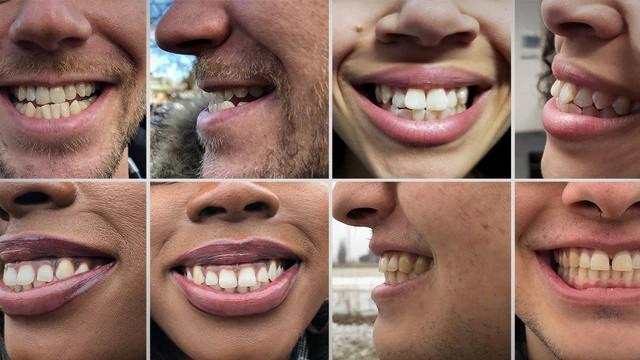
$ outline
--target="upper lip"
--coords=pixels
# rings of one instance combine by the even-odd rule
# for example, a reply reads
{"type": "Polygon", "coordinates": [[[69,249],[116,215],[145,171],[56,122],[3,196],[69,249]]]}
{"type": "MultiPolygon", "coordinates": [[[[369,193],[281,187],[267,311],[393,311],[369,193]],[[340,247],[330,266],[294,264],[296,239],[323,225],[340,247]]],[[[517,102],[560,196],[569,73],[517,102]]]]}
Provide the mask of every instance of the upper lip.
{"type": "Polygon", "coordinates": [[[383,84],[398,88],[452,88],[470,86],[490,87],[492,83],[491,80],[481,75],[453,67],[436,65],[423,65],[410,65],[396,66],[369,74],[353,77],[352,82],[355,86],[370,83],[383,84]]]}
{"type": "Polygon", "coordinates": [[[232,240],[224,239],[209,241],[187,252],[176,259],[173,266],[192,266],[202,264],[225,265],[231,265],[243,263],[248,263],[266,259],[299,259],[299,257],[293,250],[277,241],[258,238],[241,240],[232,240]]]}
{"type": "Polygon", "coordinates": [[[272,85],[268,82],[264,80],[260,79],[232,80],[216,79],[197,79],[197,86],[201,89],[206,92],[211,92],[219,90],[230,89],[235,88],[262,87],[268,87],[272,85]]]}
{"type": "Polygon", "coordinates": [[[74,241],[46,235],[27,233],[29,234],[7,235],[0,236],[0,261],[5,263],[9,262],[26,261],[36,259],[42,257],[63,257],[86,256],[113,258],[113,256],[104,251],[84,245],[74,241]]]}
{"type": "Polygon", "coordinates": [[[89,82],[110,84],[114,83],[113,79],[109,79],[104,77],[96,77],[96,75],[84,74],[67,75],[55,74],[51,74],[49,75],[39,75],[35,76],[21,75],[12,76],[11,80],[4,81],[0,78],[0,87],[37,86],[53,87],[85,82],[89,82]]]}
{"type": "Polygon", "coordinates": [[[616,96],[620,96],[632,93],[622,85],[603,78],[586,69],[581,66],[561,58],[560,56],[556,56],[553,61],[552,66],[552,71],[556,79],[563,81],[572,83],[579,87],[583,87],[598,91],[604,92],[616,96]]]}
{"type": "Polygon", "coordinates": [[[369,244],[369,247],[376,256],[381,257],[386,251],[394,251],[410,253],[431,258],[433,257],[432,251],[416,245],[411,242],[401,242],[396,238],[392,238],[388,236],[379,236],[374,234],[369,244]]]}

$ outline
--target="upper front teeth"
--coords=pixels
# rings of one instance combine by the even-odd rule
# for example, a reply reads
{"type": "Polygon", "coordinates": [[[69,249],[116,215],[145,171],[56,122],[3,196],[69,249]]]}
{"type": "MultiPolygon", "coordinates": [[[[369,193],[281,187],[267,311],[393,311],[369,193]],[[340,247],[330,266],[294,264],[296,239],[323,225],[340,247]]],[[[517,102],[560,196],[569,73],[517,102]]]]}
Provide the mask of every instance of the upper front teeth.
{"type": "Polygon", "coordinates": [[[569,284],[579,289],[590,287],[640,287],[640,250],[628,251],[620,251],[611,255],[603,251],[598,250],[575,248],[554,250],[554,258],[558,266],[558,274],[569,284]]]}
{"type": "Polygon", "coordinates": [[[401,117],[418,121],[440,119],[466,110],[466,104],[468,100],[468,87],[463,87],[456,89],[432,88],[433,89],[411,88],[394,88],[384,85],[376,85],[375,90],[376,100],[386,109],[401,117]]]}
{"type": "Polygon", "coordinates": [[[579,88],[572,83],[556,80],[551,89],[551,95],[557,98],[556,100],[557,106],[560,111],[565,112],[605,118],[623,116],[631,113],[640,112],[640,101],[632,102],[630,98],[625,96],[621,96],[615,97],[612,95],[586,88],[579,88]]]}
{"type": "Polygon", "coordinates": [[[242,293],[259,289],[260,287],[276,280],[284,271],[284,266],[282,261],[278,260],[269,260],[271,261],[246,264],[232,265],[230,266],[198,265],[186,268],[186,275],[187,279],[198,285],[206,285],[215,289],[222,290],[229,292],[237,292],[242,293]]]}
{"type": "Polygon", "coordinates": [[[53,282],[65,279],[74,275],[86,272],[90,270],[91,266],[97,266],[96,262],[89,258],[62,258],[58,259],[52,258],[29,261],[24,261],[5,264],[2,277],[4,285],[17,292],[45,285],[46,283],[53,282]],[[74,263],[78,264],[77,269],[74,263]]]}
{"type": "Polygon", "coordinates": [[[424,256],[418,256],[413,254],[401,252],[385,252],[379,261],[379,272],[384,273],[386,283],[393,284],[403,282],[407,280],[412,279],[424,273],[430,269],[432,264],[432,259],[424,256]]]}
{"type": "Polygon", "coordinates": [[[216,112],[244,105],[254,99],[261,97],[265,92],[263,88],[259,87],[250,87],[248,88],[237,88],[214,91],[210,93],[209,92],[210,100],[208,107],[208,112],[216,112]],[[234,96],[239,100],[246,100],[244,101],[240,101],[235,104],[231,100],[234,96]]]}
{"type": "Polygon", "coordinates": [[[29,117],[49,119],[57,119],[78,114],[96,100],[96,96],[93,96],[96,90],[96,83],[78,83],[63,86],[51,87],[37,86],[20,86],[13,89],[13,94],[16,99],[15,106],[19,112],[29,117]]]}

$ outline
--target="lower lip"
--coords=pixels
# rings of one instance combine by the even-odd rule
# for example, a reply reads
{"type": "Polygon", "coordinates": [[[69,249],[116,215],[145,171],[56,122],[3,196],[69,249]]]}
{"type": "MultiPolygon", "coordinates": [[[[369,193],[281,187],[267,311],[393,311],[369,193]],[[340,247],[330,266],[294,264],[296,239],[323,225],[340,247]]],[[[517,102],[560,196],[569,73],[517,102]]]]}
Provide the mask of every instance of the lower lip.
{"type": "Polygon", "coordinates": [[[390,138],[399,142],[415,146],[436,146],[452,142],[462,137],[475,123],[480,116],[485,104],[489,91],[485,91],[466,111],[453,115],[441,120],[429,121],[415,121],[402,118],[397,116],[373,103],[366,97],[361,94],[356,92],[358,98],[363,109],[372,123],[381,131],[390,138]]]}
{"type": "Polygon", "coordinates": [[[383,284],[376,286],[372,292],[372,300],[378,305],[403,299],[415,291],[420,291],[424,292],[426,287],[426,282],[428,282],[433,268],[425,273],[420,275],[414,279],[410,279],[401,283],[393,284],[383,284]]]}
{"type": "Polygon", "coordinates": [[[115,267],[115,262],[97,267],[85,273],[77,275],[67,279],[25,291],[19,292],[15,292],[3,285],[0,285],[0,307],[4,313],[10,316],[32,316],[45,314],[53,311],[61,307],[75,298],[83,294],[107,277],[115,267]]]}
{"type": "Polygon", "coordinates": [[[260,314],[268,312],[279,306],[286,298],[295,281],[299,268],[297,264],[292,266],[273,282],[266,286],[254,291],[243,293],[227,293],[223,291],[213,289],[205,285],[197,285],[187,279],[183,276],[176,273],[172,273],[172,277],[184,294],[187,299],[193,306],[206,313],[217,316],[228,317],[247,316],[260,314]]]}
{"type": "Polygon", "coordinates": [[[537,254],[536,256],[541,274],[553,294],[562,301],[571,305],[588,306],[638,306],[640,302],[640,288],[590,288],[579,290],[571,287],[562,280],[551,267],[547,259],[541,254],[537,254]]]}
{"type": "Polygon", "coordinates": [[[268,110],[268,106],[275,100],[275,93],[272,93],[250,102],[242,106],[215,112],[209,112],[208,109],[203,110],[199,115],[197,119],[197,127],[201,132],[208,133],[215,133],[220,127],[229,122],[234,123],[247,117],[252,111],[257,115],[263,114],[264,112],[268,110]]]}
{"type": "Polygon", "coordinates": [[[83,110],[78,114],[53,120],[40,119],[26,116],[17,111],[13,102],[9,99],[9,95],[6,93],[0,95],[0,105],[6,109],[5,113],[16,126],[16,134],[21,134],[26,137],[37,142],[48,143],[55,143],[66,142],[78,137],[96,130],[95,128],[101,124],[97,115],[103,104],[111,92],[111,88],[107,87],[102,91],[93,104],[83,110]]]}
{"type": "Polygon", "coordinates": [[[551,98],[545,105],[543,110],[542,117],[543,126],[549,135],[558,139],[572,141],[576,141],[585,140],[596,137],[611,134],[625,133],[639,124],[640,119],[640,115],[635,114],[617,118],[601,118],[562,112],[557,107],[556,102],[556,98],[551,98]]]}

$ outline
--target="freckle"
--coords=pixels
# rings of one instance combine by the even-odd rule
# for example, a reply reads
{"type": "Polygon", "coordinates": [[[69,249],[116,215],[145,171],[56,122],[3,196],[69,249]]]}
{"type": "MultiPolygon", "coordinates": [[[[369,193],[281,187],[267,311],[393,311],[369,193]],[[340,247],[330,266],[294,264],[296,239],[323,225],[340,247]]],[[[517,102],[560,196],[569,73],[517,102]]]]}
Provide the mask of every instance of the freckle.
{"type": "Polygon", "coordinates": [[[355,27],[355,31],[359,33],[363,31],[364,29],[362,25],[358,25],[355,27]]]}

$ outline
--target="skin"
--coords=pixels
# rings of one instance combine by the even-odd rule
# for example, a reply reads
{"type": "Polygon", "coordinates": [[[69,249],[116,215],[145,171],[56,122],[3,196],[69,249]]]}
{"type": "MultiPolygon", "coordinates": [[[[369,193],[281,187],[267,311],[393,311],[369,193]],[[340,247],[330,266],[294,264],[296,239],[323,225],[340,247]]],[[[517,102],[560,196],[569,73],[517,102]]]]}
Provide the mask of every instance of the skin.
{"type": "Polygon", "coordinates": [[[295,344],[328,295],[328,228],[327,187],[323,183],[177,183],[152,186],[151,195],[151,311],[153,319],[183,352],[193,359],[288,359],[295,344]],[[243,317],[224,317],[207,314],[191,305],[171,278],[170,270],[178,257],[205,242],[217,239],[244,239],[250,237],[260,237],[277,241],[295,251],[303,261],[293,287],[282,304],[267,313],[243,317]],[[191,220],[188,214],[197,214],[205,206],[225,207],[227,213],[196,221],[191,220]],[[244,212],[244,206],[257,201],[264,201],[272,212],[244,212]]]}
{"type": "Polygon", "coordinates": [[[526,325],[527,346],[531,360],[550,359],[630,359],[640,353],[640,346],[637,341],[640,330],[640,311],[636,305],[624,307],[600,306],[578,306],[560,301],[549,287],[540,272],[534,251],[551,239],[556,239],[560,244],[564,238],[597,236],[601,234],[614,235],[606,239],[633,239],[638,233],[640,185],[631,183],[516,183],[516,312],[526,325]]]}
{"type": "MultiPolygon", "coordinates": [[[[374,327],[374,347],[380,359],[506,359],[509,355],[509,312],[510,307],[509,250],[509,183],[346,183],[336,184],[333,195],[334,203],[333,215],[337,220],[355,226],[365,226],[373,229],[373,243],[386,241],[397,246],[409,246],[434,255],[434,266],[426,278],[421,279],[425,291],[415,291],[403,297],[377,304],[379,311],[374,327]],[[354,217],[352,210],[370,209],[366,216],[354,217]],[[470,266],[483,271],[470,271],[470,266]]],[[[386,250],[395,250],[390,244],[386,250]]]]}
{"type": "Polygon", "coordinates": [[[365,2],[354,0],[336,0],[333,4],[333,79],[334,129],[359,161],[364,165],[371,177],[464,177],[508,129],[510,108],[510,42],[511,6],[509,1],[441,0],[418,1],[412,0],[377,0],[365,2]],[[392,140],[375,127],[356,100],[356,91],[351,82],[354,77],[371,74],[400,65],[422,63],[466,70],[487,77],[492,83],[488,105],[478,121],[462,138],[447,144],[431,147],[410,146],[392,140]],[[435,7],[441,11],[432,11],[435,7]],[[457,41],[462,36],[465,40],[457,41]]]}
{"type": "MultiPolygon", "coordinates": [[[[584,69],[595,73],[621,88],[624,92],[616,95],[626,95],[635,100],[640,99],[640,91],[637,86],[640,81],[640,75],[636,70],[640,64],[640,3],[633,0],[588,0],[577,2],[567,2],[559,0],[544,0],[541,7],[543,20],[547,28],[555,34],[555,42],[556,56],[584,69]]],[[[640,125],[634,128],[582,141],[565,141],[548,136],[542,161],[542,171],[545,178],[635,178],[640,176],[640,166],[633,155],[638,152],[638,140],[640,136],[640,125]]]]}
{"type": "Polygon", "coordinates": [[[26,232],[35,232],[70,239],[105,252],[117,261],[116,267],[109,276],[86,292],[53,312],[35,317],[4,315],[4,334],[6,349],[11,359],[114,359],[141,359],[145,357],[146,348],[145,283],[145,185],[141,183],[121,183],[117,184],[95,183],[2,183],[0,187],[0,206],[2,210],[2,234],[18,234],[26,232]],[[34,205],[18,205],[13,200],[18,196],[29,192],[41,192],[50,197],[48,201],[34,205]]]}
{"type": "Polygon", "coordinates": [[[197,56],[196,77],[200,84],[204,81],[232,81],[265,80],[275,87],[275,104],[266,112],[249,116],[252,120],[246,120],[237,126],[229,126],[213,134],[200,132],[200,140],[205,149],[201,172],[203,177],[267,178],[284,177],[326,177],[328,172],[327,65],[328,2],[324,0],[284,0],[273,2],[243,0],[239,1],[177,0],[157,25],[156,36],[159,46],[169,51],[197,56]],[[254,144],[257,138],[261,138],[260,151],[256,151],[254,144]]]}
{"type": "Polygon", "coordinates": [[[21,134],[5,111],[0,111],[0,124],[4,130],[0,135],[0,176],[9,177],[84,178],[107,177],[128,177],[126,145],[135,132],[144,114],[145,83],[146,79],[145,2],[124,0],[109,1],[89,0],[37,1],[31,0],[0,1],[0,53],[4,54],[0,62],[0,87],[15,81],[21,82],[36,79],[56,79],[73,76],[88,80],[98,75],[113,83],[112,92],[96,114],[100,122],[99,129],[74,138],[53,142],[45,142],[21,134]]]}

